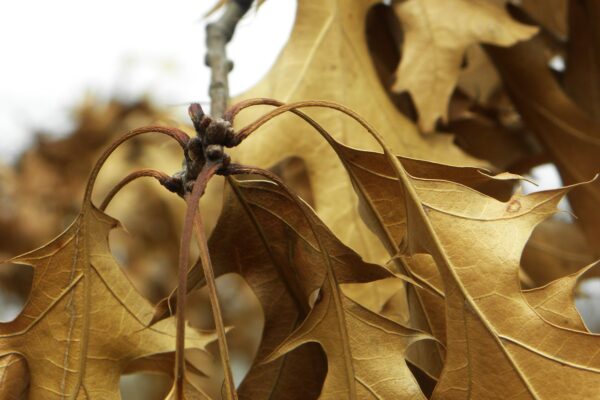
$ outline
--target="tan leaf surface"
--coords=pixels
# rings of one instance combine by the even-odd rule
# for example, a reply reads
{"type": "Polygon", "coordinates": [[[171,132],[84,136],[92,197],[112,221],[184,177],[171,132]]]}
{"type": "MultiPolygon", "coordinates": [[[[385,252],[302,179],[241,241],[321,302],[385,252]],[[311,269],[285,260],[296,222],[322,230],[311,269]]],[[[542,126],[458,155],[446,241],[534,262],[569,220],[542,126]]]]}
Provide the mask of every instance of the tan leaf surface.
{"type": "MultiPolygon", "coordinates": [[[[381,239],[387,246],[391,255],[397,255],[402,241],[406,233],[406,218],[404,210],[397,206],[397,201],[401,201],[403,197],[402,187],[392,184],[398,181],[392,169],[387,162],[385,154],[355,149],[336,142],[331,142],[332,146],[341,158],[350,176],[360,200],[364,218],[369,222],[369,226],[378,233],[381,239]]],[[[513,181],[520,177],[507,173],[501,174],[492,179],[488,170],[469,167],[456,167],[438,164],[431,162],[398,156],[397,158],[410,174],[425,179],[446,179],[455,181],[466,186],[475,188],[489,195],[504,198],[511,194],[513,181]]]]}
{"type": "Polygon", "coordinates": [[[328,357],[328,371],[320,399],[358,398],[363,399],[425,399],[415,379],[405,363],[406,349],[414,342],[430,338],[427,334],[407,328],[367,310],[343,295],[331,273],[328,273],[327,281],[321,290],[319,298],[305,321],[273,354],[271,358],[278,357],[305,343],[316,342],[322,346],[328,357]]]}
{"type": "MultiPolygon", "coordinates": [[[[364,263],[354,252],[345,246],[323,225],[306,205],[300,207],[279,187],[267,181],[240,181],[230,180],[225,192],[224,211],[209,243],[216,274],[235,272],[244,277],[260,301],[265,315],[265,326],[255,363],[239,388],[240,398],[256,399],[269,398],[302,399],[319,397],[322,383],[328,373],[326,361],[320,348],[314,344],[305,345],[266,364],[265,359],[291,334],[310,313],[309,297],[323,286],[326,276],[323,256],[329,260],[339,282],[368,282],[393,276],[390,272],[381,267],[364,263]],[[306,216],[316,225],[316,232],[312,231],[306,216]],[[320,253],[319,241],[323,244],[326,254],[320,253]]],[[[195,267],[190,278],[191,282],[198,282],[195,272],[202,272],[195,267]]],[[[353,367],[342,360],[343,371],[353,367]]],[[[339,334],[337,330],[328,334],[333,339],[339,334]]],[[[358,340],[353,333],[349,340],[358,340]]]]}
{"type": "MultiPolygon", "coordinates": [[[[404,194],[383,154],[354,149],[332,140],[331,145],[343,161],[360,201],[361,215],[387,248],[390,255],[394,257],[400,253],[401,244],[406,234],[406,215],[401,207],[397,206],[403,202],[404,194]]],[[[410,173],[426,179],[444,178],[458,181],[465,185],[476,187],[488,193],[504,197],[511,192],[511,182],[516,176],[507,173],[494,180],[482,170],[476,168],[443,166],[438,164],[402,157],[398,157],[410,173]]],[[[408,291],[411,316],[411,326],[431,333],[441,342],[445,342],[445,332],[443,316],[439,307],[444,305],[440,298],[441,291],[433,286],[427,288],[409,287],[408,291]]],[[[426,341],[415,344],[409,353],[409,360],[433,377],[439,376],[443,359],[443,350],[434,343],[426,341]]],[[[420,281],[421,277],[414,273],[413,268],[417,268],[423,260],[409,259],[396,259],[396,270],[420,281]]],[[[432,274],[427,272],[428,278],[435,279],[438,272],[434,270],[432,274]]],[[[427,278],[422,282],[430,282],[427,278]]]]}
{"type": "MultiPolygon", "coordinates": [[[[310,99],[330,100],[346,105],[359,113],[378,129],[398,154],[459,165],[483,165],[484,163],[467,156],[454,146],[450,135],[421,136],[413,124],[396,109],[380,82],[370,57],[365,37],[365,23],[367,11],[378,2],[374,0],[327,0],[321,1],[299,0],[296,21],[289,41],[272,69],[260,83],[241,98],[268,97],[287,102],[310,99]]],[[[245,141],[243,146],[232,153],[233,159],[248,164],[267,168],[290,156],[300,157],[306,162],[315,198],[315,205],[319,215],[341,241],[372,262],[384,263],[387,257],[380,243],[362,223],[353,204],[355,195],[343,169],[331,150],[307,125],[294,116],[281,116],[271,121],[245,141]],[[340,207],[340,199],[348,206],[340,207]]],[[[314,109],[309,113],[337,139],[353,147],[377,149],[374,143],[354,122],[329,109],[314,109]]],[[[236,127],[242,127],[262,114],[268,109],[259,107],[243,112],[236,117],[236,127]]]]}
{"type": "MultiPolygon", "coordinates": [[[[546,320],[560,326],[568,328],[586,331],[588,330],[583,322],[574,302],[574,293],[579,279],[592,265],[574,273],[555,280],[542,287],[523,291],[523,295],[528,303],[546,320]]],[[[444,293],[444,286],[434,261],[429,255],[418,254],[410,258],[411,271],[422,281],[426,281],[440,292],[444,293]]],[[[431,296],[430,292],[416,289],[428,302],[438,301],[433,304],[428,304],[426,308],[429,314],[434,314],[437,318],[432,318],[433,322],[443,325],[437,329],[445,334],[444,300],[445,296],[431,296]]]]}
{"type": "Polygon", "coordinates": [[[484,51],[479,45],[471,45],[465,51],[465,55],[467,64],[466,67],[461,69],[458,76],[457,85],[462,91],[472,99],[480,103],[486,103],[494,93],[501,85],[500,79],[493,65],[484,51]]]}
{"type": "MultiPolygon", "coordinates": [[[[405,216],[407,249],[412,254],[426,251],[432,254],[444,279],[437,278],[429,263],[422,263],[420,270],[414,270],[412,276],[437,288],[444,281],[446,296],[447,359],[434,398],[555,398],[566,393],[574,398],[585,398],[595,393],[593,388],[600,379],[600,358],[594,350],[598,345],[598,338],[586,332],[566,329],[553,322],[560,321],[562,325],[581,328],[581,322],[573,304],[572,289],[576,276],[568,277],[544,288],[524,294],[520,289],[519,260],[524,246],[536,224],[553,213],[560,198],[568,189],[536,193],[528,196],[516,195],[504,202],[476,191],[460,183],[442,180],[443,176],[412,177],[396,162],[394,174],[386,185],[383,180],[387,168],[378,165],[379,195],[390,203],[401,204],[405,201],[407,211],[396,214],[405,216]],[[534,305],[527,304],[528,296],[534,305]],[[395,190],[398,195],[388,195],[395,190]]],[[[403,221],[402,217],[391,217],[391,221],[403,221]]],[[[443,172],[445,167],[437,165],[437,169],[443,172]]]]}
{"type": "Polygon", "coordinates": [[[523,293],[527,301],[545,320],[562,327],[584,331],[589,331],[582,319],[575,305],[574,293],[578,282],[578,279],[594,265],[593,264],[574,273],[558,279],[542,287],[525,291],[523,293]]]}
{"type": "Polygon", "coordinates": [[[479,43],[486,43],[504,46],[510,46],[533,35],[538,29],[515,22],[494,0],[410,0],[395,3],[394,7],[405,33],[401,60],[396,73],[396,81],[393,87],[394,92],[409,91],[419,113],[419,127],[425,132],[433,132],[438,117],[447,122],[447,105],[458,79],[466,49],[470,46],[479,43]]]}
{"type": "MultiPolygon", "coordinates": [[[[427,180],[409,177],[400,166],[396,165],[398,175],[407,193],[406,204],[408,225],[407,250],[411,253],[429,252],[435,260],[444,282],[446,297],[447,358],[440,379],[433,395],[434,399],[500,398],[566,399],[597,398],[597,388],[600,383],[600,360],[597,349],[600,344],[600,338],[590,333],[563,328],[543,318],[525,299],[520,287],[519,276],[519,259],[526,242],[535,226],[556,211],[556,205],[569,188],[535,193],[527,196],[515,195],[509,202],[502,202],[453,182],[438,180],[427,180]]],[[[572,302],[569,296],[557,296],[552,308],[568,308],[572,302]]]]}
{"type": "Polygon", "coordinates": [[[521,268],[539,285],[543,285],[575,272],[583,266],[595,261],[594,253],[588,244],[581,228],[576,222],[569,222],[553,218],[544,221],[537,226],[527,244],[521,258],[521,268]]]}
{"type": "MultiPolygon", "coordinates": [[[[487,48],[498,68],[508,91],[516,107],[529,127],[541,140],[552,156],[566,185],[591,179],[600,171],[600,122],[593,119],[578,107],[562,90],[546,66],[543,51],[543,45],[538,37],[529,41],[521,43],[509,49],[487,48]]],[[[598,207],[600,203],[600,182],[597,181],[569,193],[569,198],[578,221],[582,226],[589,242],[598,257],[600,250],[600,213],[598,207]]]]}
{"type": "Polygon", "coordinates": [[[27,399],[27,396],[29,384],[29,373],[26,361],[20,354],[9,354],[4,356],[0,357],[0,398],[4,400],[23,400],[27,399]]]}
{"type": "MultiPolygon", "coordinates": [[[[406,350],[412,343],[431,337],[424,333],[407,328],[384,318],[358,305],[344,295],[339,284],[353,282],[365,282],[392,276],[385,268],[362,263],[355,253],[331,238],[327,230],[305,206],[301,207],[298,217],[309,218],[310,222],[301,220],[289,224],[298,232],[305,232],[300,248],[310,246],[307,256],[313,255],[312,263],[305,263],[297,266],[296,274],[306,296],[318,289],[318,294],[315,304],[299,327],[268,357],[267,361],[276,360],[302,345],[309,343],[319,343],[327,357],[327,374],[319,398],[324,399],[351,398],[412,399],[425,399],[404,358],[406,350]]],[[[253,199],[265,215],[273,214],[280,218],[289,218],[290,210],[298,209],[298,205],[287,203],[287,208],[279,208],[285,206],[287,194],[268,182],[241,182],[240,186],[267,191],[253,199]]],[[[302,260],[302,252],[294,251],[294,260],[302,260]]]]}
{"type": "MultiPolygon", "coordinates": [[[[600,359],[596,356],[599,339],[591,334],[564,329],[549,322],[525,302],[518,283],[518,263],[521,251],[535,224],[552,213],[564,190],[515,198],[506,204],[491,205],[471,198],[472,207],[465,207],[467,199],[461,204],[462,212],[457,207],[451,210],[441,208],[439,202],[423,202],[434,207],[428,213],[445,257],[438,261],[446,282],[447,304],[448,358],[434,397],[446,399],[489,396],[490,392],[499,398],[594,398],[597,394],[596,388],[600,382],[600,359]],[[468,242],[468,252],[463,245],[468,242]]],[[[559,305],[565,309],[572,303],[564,301],[559,305]]]]}
{"type": "Polygon", "coordinates": [[[321,350],[316,346],[304,346],[280,359],[264,365],[264,360],[305,318],[309,310],[309,289],[302,286],[297,274],[319,273],[314,262],[314,249],[302,215],[284,194],[277,191],[273,184],[238,182],[231,179],[225,190],[223,212],[209,242],[216,275],[232,272],[242,275],[261,303],[265,319],[265,324],[260,345],[253,366],[237,391],[241,399],[260,399],[275,398],[299,400],[318,397],[327,370],[326,361],[321,350]]]}
{"type": "MultiPolygon", "coordinates": [[[[391,278],[365,283],[351,283],[342,285],[342,292],[350,299],[373,312],[387,316],[383,312],[384,307],[397,296],[401,297],[405,291],[404,281],[397,279],[391,278]]],[[[410,324],[410,318],[407,307],[402,307],[394,310],[396,318],[390,318],[401,324],[410,324]]]]}
{"type": "MultiPolygon", "coordinates": [[[[163,353],[175,351],[175,326],[171,318],[149,327],[153,309],[150,303],[136,291],[120,267],[111,256],[108,244],[108,232],[119,223],[87,202],[77,220],[62,234],[45,246],[10,261],[16,263],[33,265],[34,275],[30,297],[21,314],[14,321],[0,324],[0,356],[18,351],[26,359],[30,374],[30,398],[43,399],[76,398],[99,399],[116,399],[120,397],[118,388],[120,376],[130,361],[163,353]]],[[[215,338],[213,334],[196,332],[190,334],[188,344],[192,347],[202,349],[215,338]]]]}

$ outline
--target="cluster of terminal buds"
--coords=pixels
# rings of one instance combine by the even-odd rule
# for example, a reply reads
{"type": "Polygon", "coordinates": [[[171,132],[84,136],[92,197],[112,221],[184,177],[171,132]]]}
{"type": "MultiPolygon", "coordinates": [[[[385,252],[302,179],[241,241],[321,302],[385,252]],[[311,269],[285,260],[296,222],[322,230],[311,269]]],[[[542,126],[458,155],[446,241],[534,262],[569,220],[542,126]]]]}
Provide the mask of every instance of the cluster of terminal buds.
{"type": "Polygon", "coordinates": [[[229,148],[237,146],[241,140],[235,133],[230,122],[221,118],[214,118],[204,113],[202,107],[197,103],[192,103],[187,109],[197,135],[189,140],[186,145],[184,166],[183,170],[177,173],[170,178],[162,182],[167,189],[178,194],[183,197],[187,192],[191,192],[195,181],[203,166],[209,163],[220,164],[221,166],[217,173],[224,174],[230,163],[230,157],[225,153],[224,148],[229,148]]]}

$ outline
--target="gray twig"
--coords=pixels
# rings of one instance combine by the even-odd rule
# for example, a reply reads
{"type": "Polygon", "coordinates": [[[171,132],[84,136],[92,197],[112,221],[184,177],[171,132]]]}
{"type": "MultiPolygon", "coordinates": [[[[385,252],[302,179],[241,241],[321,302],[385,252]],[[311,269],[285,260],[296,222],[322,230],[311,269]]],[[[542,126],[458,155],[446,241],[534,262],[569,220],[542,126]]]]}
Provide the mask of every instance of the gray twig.
{"type": "Polygon", "coordinates": [[[209,94],[211,99],[211,115],[214,119],[222,117],[226,109],[229,96],[228,77],[228,73],[233,69],[233,62],[227,59],[226,48],[226,44],[231,40],[238,22],[249,9],[253,0],[231,0],[226,3],[224,12],[218,20],[206,25],[206,42],[207,52],[205,60],[206,65],[211,69],[211,81],[209,90],[209,94]]]}

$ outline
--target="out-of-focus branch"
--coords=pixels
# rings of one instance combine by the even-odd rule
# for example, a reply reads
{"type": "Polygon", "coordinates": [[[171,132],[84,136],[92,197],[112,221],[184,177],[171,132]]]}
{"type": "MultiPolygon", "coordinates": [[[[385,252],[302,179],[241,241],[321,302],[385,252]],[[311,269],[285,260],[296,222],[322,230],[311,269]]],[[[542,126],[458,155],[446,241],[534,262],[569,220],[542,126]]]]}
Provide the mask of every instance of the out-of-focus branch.
{"type": "Polygon", "coordinates": [[[206,42],[207,52],[205,61],[207,66],[211,69],[211,81],[209,90],[209,94],[211,99],[211,109],[210,113],[212,117],[217,118],[222,117],[226,109],[229,96],[228,77],[228,73],[233,69],[233,62],[227,58],[226,50],[226,46],[233,36],[237,24],[250,7],[253,0],[229,0],[225,5],[225,10],[221,17],[216,21],[206,25],[206,42]]]}

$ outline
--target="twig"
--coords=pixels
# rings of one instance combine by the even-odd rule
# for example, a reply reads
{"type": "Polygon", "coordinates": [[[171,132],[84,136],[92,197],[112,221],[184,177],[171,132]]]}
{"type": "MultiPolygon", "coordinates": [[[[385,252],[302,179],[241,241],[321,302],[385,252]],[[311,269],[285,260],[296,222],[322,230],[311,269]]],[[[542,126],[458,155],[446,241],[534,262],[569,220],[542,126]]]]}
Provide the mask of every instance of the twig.
{"type": "Polygon", "coordinates": [[[211,116],[215,118],[222,117],[226,109],[229,97],[228,74],[233,69],[233,62],[227,59],[226,48],[226,44],[231,40],[238,22],[251,6],[253,0],[231,0],[226,3],[223,15],[216,21],[206,25],[206,42],[207,52],[205,61],[207,66],[211,69],[211,81],[209,90],[209,94],[211,99],[211,116]]]}

